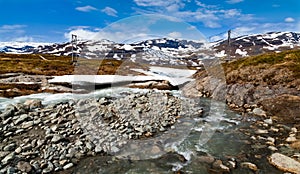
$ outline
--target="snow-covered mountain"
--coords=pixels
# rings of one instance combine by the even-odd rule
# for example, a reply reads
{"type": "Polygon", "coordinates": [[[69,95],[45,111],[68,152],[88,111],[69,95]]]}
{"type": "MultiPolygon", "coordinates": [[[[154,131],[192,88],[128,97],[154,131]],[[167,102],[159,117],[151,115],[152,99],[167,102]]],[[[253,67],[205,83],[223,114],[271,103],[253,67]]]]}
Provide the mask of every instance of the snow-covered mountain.
{"type": "Polygon", "coordinates": [[[242,36],[235,38],[231,39],[228,44],[228,40],[225,40],[214,43],[212,43],[212,47],[214,48],[217,53],[216,56],[221,57],[227,57],[232,59],[236,58],[249,56],[256,55],[269,52],[280,52],[285,50],[296,49],[300,49],[300,33],[288,32],[268,32],[270,33],[252,35],[242,36]]]}
{"type": "Polygon", "coordinates": [[[19,54],[26,53],[32,53],[36,50],[42,47],[47,45],[51,45],[51,43],[47,43],[29,42],[0,42],[0,52],[11,53],[19,54]]]}
{"type": "Polygon", "coordinates": [[[200,66],[202,57],[222,57],[231,59],[259,54],[267,52],[278,52],[290,49],[295,49],[300,48],[300,34],[292,32],[269,32],[271,33],[253,35],[241,36],[236,38],[232,38],[229,43],[225,40],[219,41],[214,43],[206,44],[201,41],[195,41],[164,38],[148,40],[137,43],[128,44],[116,43],[108,40],[90,41],[77,41],[77,47],[72,48],[72,44],[70,42],[59,44],[35,43],[24,43],[16,42],[12,43],[8,42],[0,42],[0,52],[11,53],[22,53],[49,54],[53,54],[58,56],[63,55],[72,55],[72,50],[82,57],[93,59],[99,59],[108,58],[122,60],[126,59],[134,62],[149,63],[155,65],[162,65],[166,64],[171,65],[179,65],[200,66]]]}

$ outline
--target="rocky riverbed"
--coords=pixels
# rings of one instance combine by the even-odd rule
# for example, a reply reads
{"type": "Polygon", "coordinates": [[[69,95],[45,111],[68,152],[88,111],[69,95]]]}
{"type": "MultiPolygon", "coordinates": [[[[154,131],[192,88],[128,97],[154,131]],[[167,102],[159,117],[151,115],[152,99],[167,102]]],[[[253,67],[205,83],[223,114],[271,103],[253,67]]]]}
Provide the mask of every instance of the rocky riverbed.
{"type": "MultiPolygon", "coordinates": [[[[116,154],[131,140],[144,139],[158,135],[170,129],[174,129],[178,118],[188,115],[198,117],[202,117],[202,109],[198,107],[192,107],[193,109],[185,109],[182,104],[182,99],[174,96],[168,92],[156,92],[151,90],[146,93],[126,94],[125,92],[121,98],[115,98],[107,97],[83,99],[43,106],[40,100],[27,100],[26,102],[8,106],[0,114],[1,121],[0,128],[1,134],[0,156],[1,162],[0,169],[0,173],[51,173],[56,171],[67,170],[75,165],[83,158],[90,156],[109,154],[116,154]]],[[[194,103],[190,102],[189,105],[194,103]]]]}

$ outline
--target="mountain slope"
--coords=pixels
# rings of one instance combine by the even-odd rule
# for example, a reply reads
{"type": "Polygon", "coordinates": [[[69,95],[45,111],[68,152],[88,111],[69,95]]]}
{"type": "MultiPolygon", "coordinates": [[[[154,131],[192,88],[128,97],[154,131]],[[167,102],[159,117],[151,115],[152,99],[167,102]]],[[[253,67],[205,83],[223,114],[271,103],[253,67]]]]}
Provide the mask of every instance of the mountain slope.
{"type": "Polygon", "coordinates": [[[201,41],[195,41],[174,39],[164,38],[148,40],[137,43],[127,44],[113,42],[105,39],[96,41],[78,41],[77,46],[72,48],[72,43],[69,42],[60,44],[30,43],[0,43],[0,52],[10,53],[47,54],[51,54],[59,56],[72,56],[72,51],[81,57],[91,59],[104,59],[129,60],[133,62],[137,62],[158,65],[179,65],[192,66],[196,67],[201,65],[201,59],[208,57],[221,57],[227,59],[233,59],[261,54],[271,52],[281,52],[286,50],[299,49],[300,47],[300,34],[292,32],[271,32],[269,33],[236,37],[232,38],[229,43],[226,39],[218,42],[207,44],[201,41]]]}

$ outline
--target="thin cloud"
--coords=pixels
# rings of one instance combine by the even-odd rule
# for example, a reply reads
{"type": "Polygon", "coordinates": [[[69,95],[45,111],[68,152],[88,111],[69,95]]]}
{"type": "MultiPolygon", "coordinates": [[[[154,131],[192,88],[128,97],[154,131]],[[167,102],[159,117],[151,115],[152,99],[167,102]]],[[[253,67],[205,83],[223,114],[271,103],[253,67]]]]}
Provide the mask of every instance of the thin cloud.
{"type": "Polygon", "coordinates": [[[227,0],[229,1],[225,1],[229,4],[234,4],[239,3],[245,1],[243,0],[227,0]]]}
{"type": "Polygon", "coordinates": [[[2,30],[12,30],[21,29],[27,27],[26,25],[2,25],[0,28],[2,30]]]}
{"type": "Polygon", "coordinates": [[[34,42],[34,38],[29,36],[22,36],[24,37],[19,37],[12,39],[13,41],[20,42],[34,42]]]}
{"type": "Polygon", "coordinates": [[[172,38],[178,38],[182,37],[182,34],[179,32],[174,31],[174,32],[169,33],[168,36],[172,38]]]}
{"type": "Polygon", "coordinates": [[[295,21],[295,19],[291,17],[287,17],[287,19],[286,17],[284,21],[288,23],[296,22],[295,21]]]}
{"type": "Polygon", "coordinates": [[[78,11],[84,12],[88,12],[98,10],[98,9],[92,6],[88,5],[86,6],[78,7],[74,8],[78,11]]]}
{"type": "MultiPolygon", "coordinates": [[[[230,22],[230,21],[234,22],[239,21],[252,21],[254,18],[252,14],[244,14],[238,9],[223,9],[219,6],[211,5],[206,4],[197,0],[193,2],[199,7],[194,10],[187,10],[184,8],[186,4],[191,2],[184,0],[172,0],[168,1],[164,0],[159,0],[155,1],[149,0],[134,0],[135,4],[144,8],[146,7],[146,10],[134,9],[137,13],[142,14],[160,14],[174,17],[183,21],[190,22],[202,22],[206,27],[211,28],[219,28],[223,26],[223,21],[230,22]]],[[[231,3],[236,3],[241,2],[244,0],[227,0],[231,3]]]]}
{"type": "Polygon", "coordinates": [[[100,11],[110,16],[112,16],[117,17],[117,13],[119,13],[114,9],[110,7],[106,7],[100,11]]]}

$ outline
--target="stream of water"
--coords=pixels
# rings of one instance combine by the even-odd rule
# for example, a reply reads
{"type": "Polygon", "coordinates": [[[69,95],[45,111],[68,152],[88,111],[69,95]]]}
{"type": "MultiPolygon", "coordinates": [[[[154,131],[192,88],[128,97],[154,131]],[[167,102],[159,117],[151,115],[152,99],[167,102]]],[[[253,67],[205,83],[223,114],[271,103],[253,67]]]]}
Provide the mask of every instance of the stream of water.
{"type": "MultiPolygon", "coordinates": [[[[202,98],[197,101],[198,105],[202,107],[204,111],[204,115],[198,118],[190,117],[183,117],[178,120],[174,127],[157,136],[151,138],[140,140],[132,140],[118,153],[105,156],[98,156],[85,158],[73,169],[73,173],[125,173],[129,174],[138,173],[172,173],[177,171],[181,171],[185,173],[208,173],[210,166],[202,161],[201,157],[209,155],[217,159],[226,160],[232,158],[238,158],[238,156],[244,156],[251,150],[247,142],[247,138],[239,129],[249,125],[249,123],[241,121],[241,115],[228,109],[224,103],[219,102],[208,99],[202,98]]],[[[97,98],[105,96],[116,97],[121,97],[122,93],[131,92],[145,92],[148,90],[121,88],[101,89],[89,94],[73,94],[69,93],[57,94],[51,94],[45,93],[19,97],[12,99],[0,98],[0,110],[5,108],[8,105],[23,102],[29,99],[40,99],[44,105],[53,104],[66,101],[73,99],[88,98],[93,97],[97,98]]],[[[246,173],[250,171],[240,168],[233,170],[233,173],[246,173]]],[[[268,165],[266,165],[265,171],[276,173],[278,172],[268,165]]],[[[181,97],[180,91],[171,91],[174,95],[181,97]]],[[[261,162],[267,164],[266,160],[261,162]]]]}

